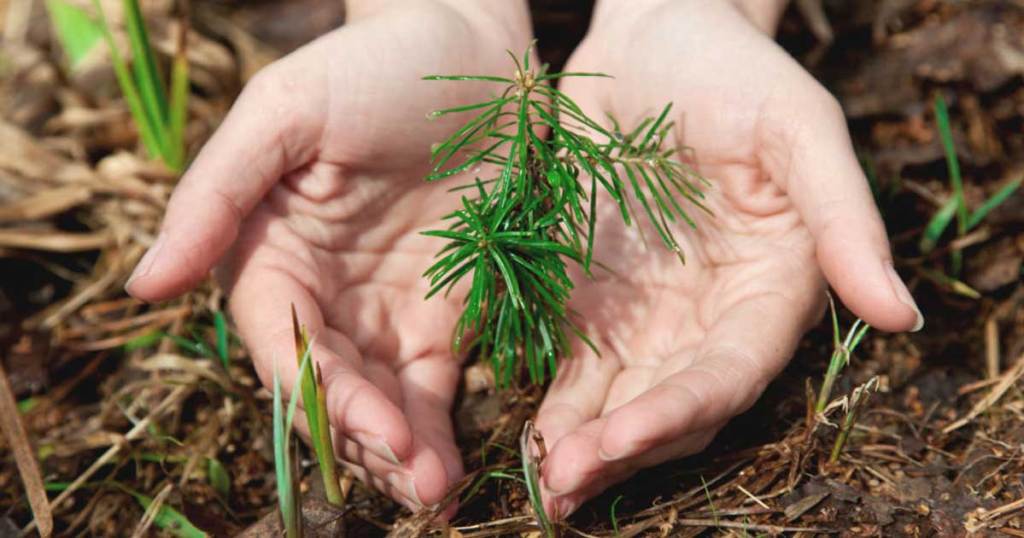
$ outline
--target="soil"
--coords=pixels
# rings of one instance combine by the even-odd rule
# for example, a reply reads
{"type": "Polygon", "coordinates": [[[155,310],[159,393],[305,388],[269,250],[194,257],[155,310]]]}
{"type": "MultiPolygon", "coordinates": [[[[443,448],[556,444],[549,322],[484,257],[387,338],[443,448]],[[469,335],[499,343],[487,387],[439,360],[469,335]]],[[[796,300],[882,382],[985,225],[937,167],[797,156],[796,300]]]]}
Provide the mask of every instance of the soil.
{"type": "MultiPolygon", "coordinates": [[[[830,535],[864,536],[1024,536],[1024,285],[1024,195],[1019,190],[963,238],[948,230],[934,251],[924,254],[918,245],[928,221],[952,193],[931,103],[940,95],[948,104],[969,208],[975,208],[1004,185],[1024,175],[1024,5],[1013,1],[886,0],[847,2],[796,1],[782,22],[778,41],[836,94],[848,115],[850,129],[892,239],[898,271],[907,278],[928,322],[917,334],[869,333],[832,391],[838,398],[874,379],[875,388],[857,407],[857,420],[837,461],[829,459],[844,412],[835,407],[824,417],[808,411],[833,349],[828,321],[807,335],[793,361],[751,410],[731,422],[704,453],[640,473],[583,506],[560,531],[566,536],[830,535]],[[951,277],[950,251],[962,251],[964,271],[951,277]]],[[[264,519],[249,535],[274,535],[276,501],[268,392],[262,390],[242,347],[233,341],[227,370],[208,349],[184,350],[171,340],[141,341],[157,330],[215,345],[214,315],[224,299],[212,283],[167,305],[145,306],[123,295],[122,284],[157,225],[175,178],[137,156],[135,138],[104,58],[72,76],[66,75],[39,1],[24,19],[24,32],[0,47],[0,356],[53,504],[55,535],[165,535],[169,529],[149,520],[134,491],[173,509],[213,536],[234,536],[264,519]],[[213,484],[226,474],[227,490],[213,484]]],[[[538,535],[525,489],[515,481],[487,480],[470,494],[470,487],[487,471],[519,468],[518,455],[495,447],[512,447],[543,394],[540,389],[495,392],[484,368],[470,365],[454,416],[469,475],[460,493],[461,508],[451,527],[432,531],[430,510],[414,515],[345,476],[346,506],[337,512],[318,503],[318,475],[305,451],[303,487],[312,535],[417,536],[430,532],[450,536],[538,535]]],[[[192,2],[193,117],[187,134],[193,152],[212,131],[243,84],[258,68],[344,20],[336,1],[300,0],[286,3],[197,0],[192,2]]],[[[541,55],[557,69],[586,30],[589,8],[584,1],[532,1],[541,55]]],[[[0,536],[14,536],[33,519],[10,440],[0,440],[0,536]]],[[[146,7],[156,41],[172,36],[177,19],[171,2],[154,2],[146,7]]],[[[13,18],[15,0],[0,4],[13,18]]]]}

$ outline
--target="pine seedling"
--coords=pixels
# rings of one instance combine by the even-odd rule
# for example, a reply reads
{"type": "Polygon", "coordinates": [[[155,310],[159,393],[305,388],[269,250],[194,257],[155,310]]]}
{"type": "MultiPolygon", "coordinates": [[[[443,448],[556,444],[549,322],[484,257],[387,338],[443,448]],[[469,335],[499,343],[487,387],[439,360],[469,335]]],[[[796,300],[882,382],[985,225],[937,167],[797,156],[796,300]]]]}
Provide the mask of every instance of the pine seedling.
{"type": "Polygon", "coordinates": [[[472,112],[476,115],[432,149],[433,168],[426,180],[437,181],[487,165],[496,171],[492,177],[477,178],[452,190],[460,195],[460,207],[445,217],[449,227],[425,233],[446,240],[433,265],[424,272],[430,283],[427,299],[441,292],[447,295],[458,282],[471,281],[453,336],[453,352],[474,346],[482,359],[491,361],[499,386],[508,387],[525,369],[531,382],[540,383],[556,373],[556,360],[568,352],[571,332],[594,347],[572,320],[568,304],[573,284],[566,264],[575,263],[591,276],[599,189],[606,193],[627,226],[632,224],[638,203],[663,246],[684,261],[683,251],[672,230],[678,223],[696,227],[682,201],[707,212],[701,201],[704,180],[678,157],[677,148],[668,143],[674,124],[669,119],[671,104],[625,133],[613,119],[608,129],[589,117],[569,96],[550,85],[563,77],[603,77],[598,73],[548,73],[545,65],[532,69],[529,48],[520,60],[511,54],[515,71],[511,78],[466,75],[425,77],[429,80],[492,82],[500,87],[496,96],[482,102],[431,112],[430,117],[472,112]]]}
{"type": "Polygon", "coordinates": [[[815,408],[816,413],[824,412],[828,404],[835,381],[842,370],[849,362],[852,354],[871,326],[859,319],[854,322],[844,340],[841,336],[837,314],[833,297],[828,295],[833,333],[833,350],[825,376],[820,390],[815,408]]]}
{"type": "MultiPolygon", "coordinates": [[[[332,436],[328,419],[326,404],[326,393],[319,364],[311,359],[313,366],[302,370],[299,377],[299,381],[311,439],[318,462],[328,502],[333,505],[340,506],[344,503],[337,472],[332,436]]],[[[294,304],[291,310],[297,360],[300,366],[305,359],[311,355],[310,341],[305,326],[300,326],[294,304]]]]}

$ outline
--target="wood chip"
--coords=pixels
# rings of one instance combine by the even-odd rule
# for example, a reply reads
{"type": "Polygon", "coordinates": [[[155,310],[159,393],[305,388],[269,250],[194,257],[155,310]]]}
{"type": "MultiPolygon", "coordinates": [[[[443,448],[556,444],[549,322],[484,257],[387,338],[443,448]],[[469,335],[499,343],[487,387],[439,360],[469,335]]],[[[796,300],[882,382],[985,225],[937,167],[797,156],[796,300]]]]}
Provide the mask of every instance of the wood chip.
{"type": "Polygon", "coordinates": [[[809,495],[785,507],[784,512],[787,522],[794,521],[808,511],[818,504],[831,494],[827,491],[821,492],[809,495]]]}

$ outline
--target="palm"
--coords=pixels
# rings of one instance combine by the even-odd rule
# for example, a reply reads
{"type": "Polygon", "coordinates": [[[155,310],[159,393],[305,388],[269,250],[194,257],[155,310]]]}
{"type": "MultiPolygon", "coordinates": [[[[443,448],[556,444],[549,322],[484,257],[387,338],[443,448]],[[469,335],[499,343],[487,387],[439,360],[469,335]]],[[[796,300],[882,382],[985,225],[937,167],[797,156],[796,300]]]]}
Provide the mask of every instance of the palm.
{"type": "MultiPolygon", "coordinates": [[[[604,415],[692,364],[698,348],[714,344],[705,338],[724,319],[737,324],[733,311],[745,311],[757,317],[765,296],[786,296],[785,310],[771,315],[808,321],[812,310],[823,301],[823,281],[815,267],[814,242],[786,194],[771,182],[755,155],[757,112],[769,96],[755,94],[739,79],[751,73],[721,64],[723,59],[685,53],[695,45],[670,36],[681,34],[701,39],[662,14],[643,20],[644,38],[616,52],[629,61],[608,63],[600,47],[615,48],[609,41],[583,44],[567,67],[568,71],[608,71],[617,79],[568,79],[564,90],[598,118],[606,112],[628,125],[650,114],[662,103],[674,102],[678,129],[675,134],[680,143],[691,148],[700,172],[711,184],[706,193],[711,216],[693,209],[697,229],[678,227],[688,261],[681,267],[676,257],[662,248],[651,229],[628,229],[614,222],[618,214],[606,210],[597,255],[612,271],[580,287],[575,306],[589,317],[619,365],[601,408],[604,415]],[[669,64],[680,76],[663,85],[647,82],[666,78],[658,69],[669,64]],[[630,60],[645,56],[645,63],[630,60]]],[[[782,365],[777,361],[748,364],[751,389],[767,379],[782,365]]],[[[722,50],[714,43],[701,42],[701,46],[722,50]]]]}
{"type": "Polygon", "coordinates": [[[524,49],[526,37],[494,30],[485,35],[450,8],[423,3],[360,19],[310,44],[260,73],[248,86],[224,124],[197,159],[169,206],[165,227],[183,237],[185,262],[171,274],[149,274],[130,285],[134,293],[159,299],[201,277],[221,247],[232,246],[220,264],[219,277],[229,291],[231,311],[263,383],[269,387],[277,368],[287,390],[295,378],[294,352],[288,311],[292,303],[314,336],[314,354],[324,376],[328,412],[340,457],[358,477],[411,507],[437,503],[463,471],[448,415],[460,368],[450,349],[451,331],[459,312],[456,300],[422,300],[428,289],[421,275],[441,245],[419,232],[441,226],[441,218],[458,203],[443,185],[425,185],[430,145],[448,135],[463,117],[427,121],[427,112],[485,99],[493,89],[489,85],[428,82],[420,79],[432,73],[508,74],[507,49],[524,49]],[[193,234],[186,231],[208,207],[213,205],[207,225],[193,234]],[[237,224],[237,241],[229,232],[237,224]]]}
{"type": "MultiPolygon", "coordinates": [[[[458,204],[443,185],[424,184],[429,146],[455,128],[451,120],[427,121],[426,112],[484,99],[489,88],[420,81],[424,75],[438,73],[503,73],[508,61],[496,54],[483,63],[442,57],[425,58],[416,50],[393,45],[396,36],[371,28],[381,46],[376,57],[366,60],[392,68],[360,82],[361,92],[353,92],[351,77],[328,77],[326,94],[331,96],[318,152],[312,162],[287,175],[254,210],[241,229],[235,260],[244,260],[235,278],[231,300],[236,318],[245,319],[244,310],[267,302],[268,286],[285,301],[306,297],[299,310],[323,328],[317,336],[324,352],[337,356],[336,368],[325,368],[330,409],[346,409],[331,422],[347,431],[410,427],[412,436],[409,463],[416,481],[416,497],[386,481],[394,463],[360,454],[356,443],[342,440],[343,457],[358,476],[413,506],[425,498],[436,503],[448,485],[462,476],[462,466],[448,415],[459,375],[458,364],[450,349],[451,333],[460,310],[455,298],[423,301],[428,289],[422,274],[441,245],[421,232],[442,227],[442,217],[458,204]],[[372,401],[379,391],[393,406],[372,401]],[[353,96],[373,95],[372,101],[349,101],[353,96]],[[281,252],[300,262],[281,264],[281,252]],[[350,369],[349,380],[334,375],[350,369]]],[[[352,57],[335,66],[333,51],[346,50],[345,40],[367,45],[368,37],[346,28],[321,42],[327,74],[344,69],[370,73],[370,66],[352,65],[352,57]]],[[[442,25],[420,26],[414,44],[458,32],[442,25]]],[[[257,368],[266,384],[272,379],[272,359],[255,350],[257,368]]],[[[243,337],[262,329],[239,323],[243,337]]],[[[453,50],[466,50],[474,43],[452,44],[453,50]]]]}
{"type": "MultiPolygon", "coordinates": [[[[701,450],[730,417],[749,407],[790,356],[800,336],[817,317],[824,302],[824,279],[818,265],[836,262],[825,258],[795,200],[787,193],[785,176],[795,157],[786,142],[802,135],[802,124],[773,121],[772,112],[796,97],[772,92],[788,84],[817,86],[785,53],[723,3],[666,2],[665,7],[595,20],[596,29],[574,54],[566,71],[610,73],[615,79],[569,78],[562,89],[594,118],[609,113],[627,128],[669,102],[675,103],[675,142],[693,149],[694,165],[711,182],[705,193],[713,217],[695,211],[697,229],[676,227],[687,260],[684,266],[662,247],[652,229],[623,228],[611,203],[599,217],[595,259],[609,268],[577,288],[573,307],[584,315],[587,331],[595,338],[599,356],[579,345],[577,356],[565,364],[539,412],[538,423],[551,451],[545,471],[548,503],[560,516],[572,511],[580,502],[644,467],[701,450]]],[[[819,99],[823,111],[833,114],[830,99],[819,99]]]]}
{"type": "MultiPolygon", "coordinates": [[[[236,274],[227,278],[232,289],[232,311],[247,342],[263,328],[248,325],[245,311],[293,300],[305,321],[321,328],[315,332],[328,389],[329,409],[346,409],[331,422],[361,432],[380,426],[399,428],[406,422],[411,428],[413,448],[412,467],[419,472],[420,496],[434,497],[462,473],[461,463],[447,416],[459,369],[449,350],[450,331],[458,314],[457,304],[439,299],[424,302],[426,290],[420,275],[438,246],[418,232],[439,226],[440,215],[449,204],[442,189],[421,188],[422,175],[413,170],[397,170],[395,178],[388,175],[352,177],[342,168],[322,160],[308,169],[291,174],[258,205],[243,225],[233,258],[239,263],[236,274]],[[375,386],[394,406],[382,408],[378,402],[353,400],[361,386],[375,386]],[[334,193],[324,196],[312,191],[324,188],[334,193]]],[[[356,464],[352,469],[362,478],[387,491],[386,474],[367,473],[365,468],[386,469],[388,462],[362,457],[353,443],[345,443],[345,459],[356,464]]],[[[255,364],[265,384],[273,378],[273,360],[269,350],[253,349],[255,364]]],[[[276,315],[286,319],[288,310],[279,310],[276,315]]],[[[278,334],[277,340],[287,342],[287,334],[278,334]]]]}

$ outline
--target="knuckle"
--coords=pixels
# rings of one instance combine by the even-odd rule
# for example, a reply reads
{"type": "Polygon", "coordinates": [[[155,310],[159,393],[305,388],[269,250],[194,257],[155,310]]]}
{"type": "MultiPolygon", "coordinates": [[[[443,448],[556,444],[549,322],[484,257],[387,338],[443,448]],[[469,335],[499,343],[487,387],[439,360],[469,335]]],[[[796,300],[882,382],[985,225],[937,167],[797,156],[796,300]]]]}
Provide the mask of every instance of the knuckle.
{"type": "Polygon", "coordinates": [[[280,95],[283,87],[279,64],[275,62],[262,68],[253,75],[246,84],[243,93],[243,97],[256,98],[271,98],[280,95]]]}
{"type": "Polygon", "coordinates": [[[825,88],[819,84],[815,83],[806,99],[810,110],[816,114],[829,119],[844,121],[845,115],[841,104],[835,96],[825,88]]]}

